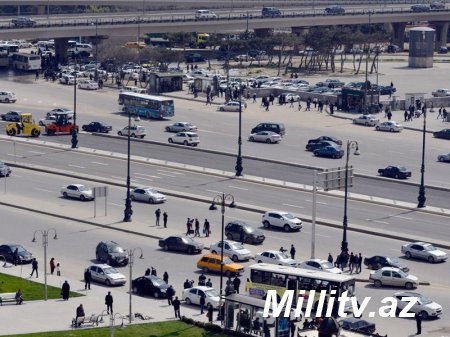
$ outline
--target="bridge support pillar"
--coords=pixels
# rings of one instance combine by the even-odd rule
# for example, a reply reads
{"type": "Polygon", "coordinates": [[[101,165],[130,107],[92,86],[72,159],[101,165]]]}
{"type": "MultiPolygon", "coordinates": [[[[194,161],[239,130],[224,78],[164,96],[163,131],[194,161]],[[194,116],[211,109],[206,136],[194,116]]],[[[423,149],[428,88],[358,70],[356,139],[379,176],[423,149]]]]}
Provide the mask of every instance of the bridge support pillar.
{"type": "Polygon", "coordinates": [[[450,23],[450,22],[440,21],[433,21],[428,23],[436,30],[435,49],[437,51],[439,51],[440,47],[446,47],[447,45],[447,35],[450,23]]]}
{"type": "Polygon", "coordinates": [[[292,34],[294,34],[300,37],[306,34],[309,30],[309,28],[307,27],[291,27],[292,34]]]}
{"type": "Polygon", "coordinates": [[[258,29],[254,29],[255,36],[260,37],[267,37],[273,34],[273,29],[269,28],[260,28],[258,29]]]}
{"type": "Polygon", "coordinates": [[[67,51],[68,49],[68,38],[56,38],[55,41],[55,54],[56,62],[59,63],[67,63],[68,59],[67,51]]]}
{"type": "Polygon", "coordinates": [[[403,22],[400,22],[396,23],[392,23],[393,37],[393,44],[398,45],[403,52],[404,47],[405,31],[406,25],[407,24],[403,22]]]}

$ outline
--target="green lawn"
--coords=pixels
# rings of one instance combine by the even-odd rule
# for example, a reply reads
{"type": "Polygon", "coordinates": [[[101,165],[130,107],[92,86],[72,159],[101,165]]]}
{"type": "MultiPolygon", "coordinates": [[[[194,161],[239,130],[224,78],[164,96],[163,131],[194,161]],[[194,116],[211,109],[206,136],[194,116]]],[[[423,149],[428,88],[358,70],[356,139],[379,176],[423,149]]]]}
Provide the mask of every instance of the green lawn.
{"type": "MultiPolygon", "coordinates": [[[[15,293],[19,289],[21,289],[23,296],[24,301],[40,300],[44,300],[44,284],[34,282],[30,280],[14,276],[4,274],[0,273],[0,293],[15,293]]],[[[48,286],[48,298],[51,299],[61,298],[61,292],[60,288],[48,286]]],[[[74,297],[83,296],[82,294],[71,292],[69,297],[74,297]]]]}
{"type": "MultiPolygon", "coordinates": [[[[173,321],[153,323],[139,324],[127,326],[124,330],[120,329],[121,320],[116,320],[115,337],[167,337],[171,336],[182,337],[225,337],[228,335],[220,334],[216,334],[208,332],[203,329],[189,325],[180,321],[173,321]]],[[[29,337],[110,337],[110,331],[109,327],[103,327],[101,328],[83,328],[79,330],[73,330],[57,332],[34,333],[32,334],[14,335],[14,336],[29,337]]],[[[110,324],[107,320],[104,324],[110,324]]]]}

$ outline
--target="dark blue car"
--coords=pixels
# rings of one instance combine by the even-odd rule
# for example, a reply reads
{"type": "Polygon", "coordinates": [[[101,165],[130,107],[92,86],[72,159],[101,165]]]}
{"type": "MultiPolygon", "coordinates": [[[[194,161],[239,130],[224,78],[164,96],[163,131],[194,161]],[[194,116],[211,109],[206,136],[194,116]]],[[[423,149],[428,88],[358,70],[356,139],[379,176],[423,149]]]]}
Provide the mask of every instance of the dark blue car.
{"type": "Polygon", "coordinates": [[[336,144],[334,142],[330,141],[320,141],[318,142],[312,143],[308,143],[306,146],[306,150],[311,151],[313,151],[317,149],[329,146],[336,146],[336,144]]]}
{"type": "Polygon", "coordinates": [[[319,157],[338,158],[342,158],[344,154],[344,150],[343,150],[339,147],[329,146],[328,146],[314,150],[314,155],[319,157]]]}

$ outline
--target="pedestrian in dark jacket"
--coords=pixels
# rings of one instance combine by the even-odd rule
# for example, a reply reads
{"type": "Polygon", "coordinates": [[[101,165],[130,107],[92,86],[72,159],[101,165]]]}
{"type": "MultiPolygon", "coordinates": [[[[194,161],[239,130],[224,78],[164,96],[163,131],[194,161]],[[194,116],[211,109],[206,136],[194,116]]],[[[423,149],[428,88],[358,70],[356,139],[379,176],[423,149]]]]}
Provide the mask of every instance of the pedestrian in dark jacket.
{"type": "Polygon", "coordinates": [[[195,222],[195,228],[194,237],[198,236],[198,237],[202,236],[200,234],[200,224],[198,219],[196,217],[195,222]]]}
{"type": "Polygon", "coordinates": [[[192,287],[191,284],[191,283],[187,278],[183,285],[184,290],[185,289],[188,289],[192,287]]]}
{"type": "Polygon", "coordinates": [[[70,286],[67,281],[66,279],[62,286],[61,290],[61,294],[63,298],[63,300],[67,300],[69,299],[70,291],[70,286]]]}
{"type": "Polygon", "coordinates": [[[85,289],[85,290],[88,289],[90,290],[90,285],[92,277],[91,273],[89,269],[90,268],[87,268],[84,273],[85,289]]]}
{"type": "Polygon", "coordinates": [[[328,256],[328,262],[332,264],[333,264],[333,258],[330,252],[328,256]]]}
{"type": "Polygon", "coordinates": [[[145,272],[145,276],[150,276],[151,272],[150,268],[147,268],[145,272]]]}
{"type": "Polygon", "coordinates": [[[168,300],[168,304],[171,305],[173,304],[173,296],[175,295],[175,291],[172,286],[173,285],[170,285],[166,292],[166,295],[168,300]]]}
{"type": "Polygon", "coordinates": [[[33,257],[32,264],[32,271],[30,275],[30,277],[32,277],[34,273],[35,271],[36,273],[36,278],[38,278],[38,262],[35,257],[34,259],[33,257]]]}
{"type": "Polygon", "coordinates": [[[157,272],[155,268],[153,267],[151,267],[151,275],[153,276],[157,276],[157,272]]]}
{"type": "Polygon", "coordinates": [[[186,235],[189,235],[191,232],[191,228],[192,224],[190,218],[187,218],[186,227],[187,230],[186,235]]]}
{"type": "Polygon", "coordinates": [[[290,253],[291,259],[295,259],[295,256],[296,250],[293,244],[291,244],[290,253]]]}
{"type": "Polygon", "coordinates": [[[110,314],[110,312],[112,316],[113,312],[113,298],[110,291],[109,291],[107,295],[105,297],[105,304],[107,307],[107,314],[110,314]]]}
{"type": "Polygon", "coordinates": [[[199,304],[200,302],[200,309],[202,315],[204,312],[204,308],[206,301],[204,293],[202,295],[201,293],[199,304]]]}
{"type": "Polygon", "coordinates": [[[213,308],[211,304],[209,303],[208,302],[207,309],[207,314],[208,322],[211,323],[213,322],[213,308]]]}
{"type": "Polygon", "coordinates": [[[52,257],[49,263],[50,267],[51,276],[52,275],[54,274],[55,267],[56,269],[55,259],[52,257]]]}
{"type": "Polygon", "coordinates": [[[166,211],[164,211],[163,216],[163,220],[164,228],[167,228],[167,225],[168,215],[166,211]]]}
{"type": "Polygon", "coordinates": [[[161,210],[159,208],[155,211],[156,225],[157,226],[159,226],[160,217],[161,213],[161,210]]]}
{"type": "MultiPolygon", "coordinates": [[[[85,317],[85,314],[84,309],[82,304],[80,304],[77,308],[76,310],[76,314],[75,323],[79,317],[85,317]]],[[[81,323],[78,323],[78,326],[81,326],[81,323]]]]}
{"type": "Polygon", "coordinates": [[[204,225],[204,232],[207,238],[208,236],[209,238],[210,230],[210,224],[208,220],[206,219],[205,218],[204,225]]]}
{"type": "Polygon", "coordinates": [[[239,294],[239,288],[241,283],[240,279],[236,276],[233,281],[234,290],[239,294]]]}
{"type": "Polygon", "coordinates": [[[417,333],[416,333],[417,335],[421,334],[422,330],[422,316],[420,312],[419,312],[415,314],[416,325],[417,329],[417,333]]]}
{"type": "Polygon", "coordinates": [[[166,284],[168,284],[169,276],[167,272],[165,271],[163,275],[163,279],[166,284]]]}
{"type": "Polygon", "coordinates": [[[357,266],[356,271],[357,273],[361,273],[362,265],[363,258],[362,257],[361,253],[359,253],[359,256],[357,258],[357,266]]]}
{"type": "Polygon", "coordinates": [[[17,246],[13,253],[13,263],[16,267],[18,263],[18,249],[17,246]]]}
{"type": "Polygon", "coordinates": [[[181,321],[180,308],[180,304],[181,304],[178,298],[179,297],[175,297],[175,301],[174,299],[172,305],[173,305],[175,314],[175,318],[179,318],[181,321]]]}

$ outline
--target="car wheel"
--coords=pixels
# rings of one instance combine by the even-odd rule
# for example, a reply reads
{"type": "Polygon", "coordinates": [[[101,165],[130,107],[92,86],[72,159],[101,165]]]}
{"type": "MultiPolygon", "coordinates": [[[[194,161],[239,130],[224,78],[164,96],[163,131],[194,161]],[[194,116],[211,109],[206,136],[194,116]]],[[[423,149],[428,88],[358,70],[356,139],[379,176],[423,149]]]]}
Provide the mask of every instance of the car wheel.
{"type": "Polygon", "coordinates": [[[288,224],[285,224],[284,227],[283,226],[285,232],[288,232],[292,229],[291,228],[288,224]]]}
{"type": "Polygon", "coordinates": [[[381,170],[379,174],[381,175],[379,176],[384,176],[384,172],[382,171],[381,170]]]}
{"type": "Polygon", "coordinates": [[[376,127],[376,130],[379,131],[380,131],[380,129],[377,125],[376,127]]]}
{"type": "Polygon", "coordinates": [[[134,201],[136,200],[134,195],[131,195],[130,198],[133,202],[134,201]]]}
{"type": "Polygon", "coordinates": [[[170,128],[168,127],[165,128],[166,132],[170,132],[170,128]]]}
{"type": "Polygon", "coordinates": [[[80,195],[80,199],[81,201],[85,201],[85,199],[84,195],[80,195]]]}
{"type": "Polygon", "coordinates": [[[189,247],[187,251],[188,254],[193,254],[193,248],[191,247],[189,247]]]}
{"type": "Polygon", "coordinates": [[[439,157],[438,160],[440,162],[444,162],[444,157],[439,157]]]}
{"type": "Polygon", "coordinates": [[[365,126],[369,126],[369,123],[367,122],[364,123],[365,126]]]}
{"type": "Polygon", "coordinates": [[[153,198],[149,198],[148,203],[152,204],[156,203],[155,202],[153,198]]]}
{"type": "Polygon", "coordinates": [[[111,286],[111,283],[109,279],[107,279],[105,283],[107,287],[108,286],[111,286]]]}
{"type": "Polygon", "coordinates": [[[411,254],[408,250],[405,254],[406,258],[411,259],[411,254]]]}
{"type": "Polygon", "coordinates": [[[238,262],[239,260],[237,255],[233,255],[232,258],[232,259],[234,262],[238,262]]]}
{"type": "Polygon", "coordinates": [[[189,298],[185,298],[185,302],[187,305],[191,305],[192,303],[190,299],[189,298]]]}
{"type": "Polygon", "coordinates": [[[188,145],[188,141],[185,140],[183,143],[183,145],[187,146],[188,145]]]}
{"type": "Polygon", "coordinates": [[[265,228],[269,228],[270,226],[270,224],[267,220],[263,222],[263,224],[265,228]]]}
{"type": "Polygon", "coordinates": [[[411,282],[407,282],[405,285],[405,288],[409,290],[409,289],[413,289],[413,284],[411,282]]]}
{"type": "Polygon", "coordinates": [[[202,269],[203,273],[208,273],[209,271],[210,270],[206,267],[203,267],[202,269]]]}
{"type": "Polygon", "coordinates": [[[233,240],[232,234],[228,233],[226,234],[227,240],[233,240]]]}
{"type": "Polygon", "coordinates": [[[251,238],[250,237],[246,237],[248,238],[245,238],[244,243],[249,244],[253,243],[252,242],[251,238]]]}
{"type": "Polygon", "coordinates": [[[379,280],[375,280],[374,282],[374,286],[378,288],[382,286],[382,282],[379,280]]]}
{"type": "Polygon", "coordinates": [[[257,263],[264,263],[260,260],[258,260],[257,263]]]}
{"type": "Polygon", "coordinates": [[[224,111],[224,109],[225,108],[221,107],[220,106],[219,111],[224,111]]]}
{"type": "Polygon", "coordinates": [[[135,284],[132,288],[132,292],[135,294],[138,294],[138,289],[136,285],[135,284]]]}
{"type": "Polygon", "coordinates": [[[214,250],[210,253],[215,254],[216,254],[218,253],[214,250]]]}
{"type": "Polygon", "coordinates": [[[118,133],[119,136],[122,136],[122,132],[120,130],[118,133]]]}
{"type": "Polygon", "coordinates": [[[254,137],[250,137],[249,140],[250,142],[254,142],[254,140],[255,142],[254,137]]]}
{"type": "Polygon", "coordinates": [[[4,102],[7,103],[9,103],[10,102],[8,98],[5,98],[4,102]]]}
{"type": "Polygon", "coordinates": [[[393,132],[394,132],[394,129],[392,128],[388,131],[393,132]]]}
{"type": "Polygon", "coordinates": [[[435,263],[436,262],[433,256],[429,256],[427,259],[429,263],[435,263]]]}
{"type": "Polygon", "coordinates": [[[170,138],[169,137],[168,142],[172,144],[173,142],[174,141],[170,138]]]}
{"type": "Polygon", "coordinates": [[[129,136],[136,138],[136,134],[133,133],[129,136]]]}
{"type": "Polygon", "coordinates": [[[164,245],[163,248],[165,251],[168,251],[169,249],[168,245],[164,245]]]}
{"type": "Polygon", "coordinates": [[[266,139],[266,143],[270,144],[271,142],[271,140],[270,139],[266,139]]]}
{"type": "Polygon", "coordinates": [[[423,320],[427,320],[429,316],[427,312],[425,311],[421,311],[420,314],[421,315],[423,320]]]}
{"type": "Polygon", "coordinates": [[[158,299],[159,297],[160,299],[160,295],[159,291],[155,291],[153,294],[154,298],[158,299]]]}
{"type": "Polygon", "coordinates": [[[67,192],[63,192],[63,196],[64,198],[68,198],[68,196],[67,192]]]}

